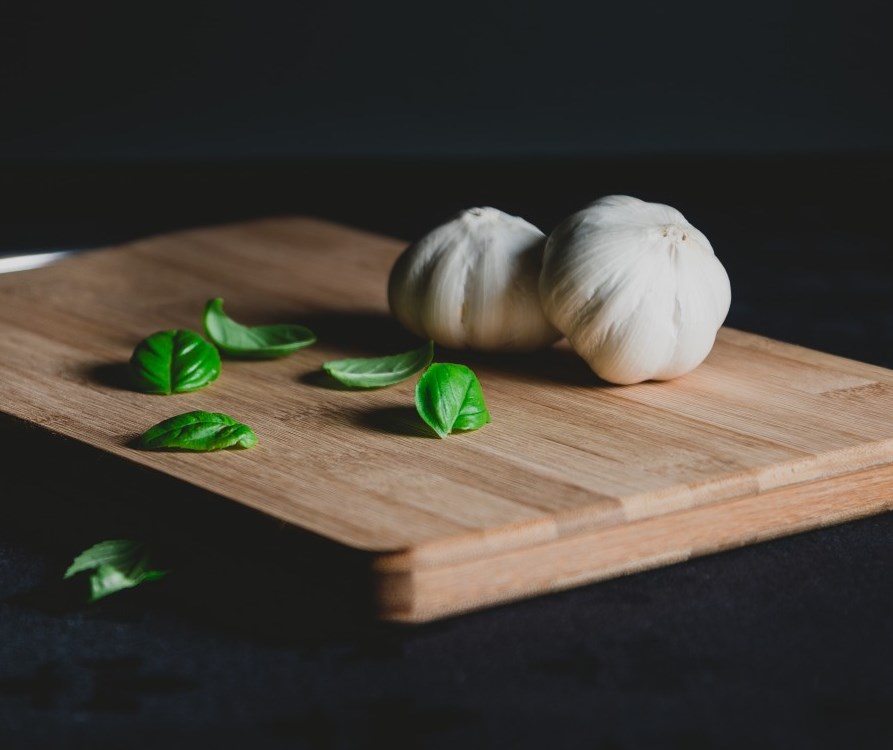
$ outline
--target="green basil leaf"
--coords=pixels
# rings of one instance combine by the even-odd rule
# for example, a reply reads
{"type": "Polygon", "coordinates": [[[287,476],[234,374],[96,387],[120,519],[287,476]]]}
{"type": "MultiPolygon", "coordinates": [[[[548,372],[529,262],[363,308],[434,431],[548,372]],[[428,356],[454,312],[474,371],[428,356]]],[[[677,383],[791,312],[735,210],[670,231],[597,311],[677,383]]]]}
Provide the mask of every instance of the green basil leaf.
{"type": "Polygon", "coordinates": [[[154,450],[213,451],[234,447],[249,448],[257,443],[257,437],[251,428],[224,414],[201,411],[191,411],[165,420],[148,429],[140,438],[140,448],[154,450]]]}
{"type": "Polygon", "coordinates": [[[207,303],[204,315],[204,324],[205,330],[212,342],[224,353],[233,357],[263,359],[282,357],[316,342],[316,336],[307,328],[299,325],[281,324],[250,327],[239,324],[227,316],[223,309],[223,298],[214,298],[207,303]]]}
{"type": "Polygon", "coordinates": [[[433,340],[420,347],[400,354],[381,357],[344,359],[326,362],[322,366],[327,373],[343,384],[355,388],[377,388],[391,385],[401,382],[427,367],[433,358],[433,340]]]}
{"type": "Polygon", "coordinates": [[[128,540],[107,540],[94,545],[77,556],[64,574],[65,580],[81,572],[92,571],[90,579],[90,601],[93,602],[116,592],[136,586],[145,581],[156,580],[166,575],[167,571],[153,569],[149,563],[149,555],[143,543],[128,540]]]}
{"type": "Polygon", "coordinates": [[[480,383],[471,369],[463,365],[443,363],[434,363],[426,370],[418,381],[415,396],[417,412],[439,437],[443,438],[453,431],[465,431],[477,429],[491,421],[484,399],[480,383]]]}
{"type": "Polygon", "coordinates": [[[138,390],[147,393],[166,395],[196,390],[207,385],[216,379],[220,372],[221,362],[217,349],[198,334],[189,330],[167,330],[154,333],[140,342],[135,349],[130,360],[130,370],[133,382],[138,390]]]}

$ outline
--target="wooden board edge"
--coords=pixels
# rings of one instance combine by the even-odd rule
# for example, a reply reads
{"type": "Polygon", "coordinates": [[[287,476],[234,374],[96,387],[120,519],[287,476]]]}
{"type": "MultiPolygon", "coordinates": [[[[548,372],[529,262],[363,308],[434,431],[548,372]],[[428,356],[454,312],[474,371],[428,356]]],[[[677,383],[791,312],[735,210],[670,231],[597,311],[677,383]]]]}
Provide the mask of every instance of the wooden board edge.
{"type": "Polygon", "coordinates": [[[709,506],[702,506],[619,526],[613,526],[491,556],[436,567],[396,570],[388,563],[389,555],[380,555],[373,563],[373,590],[379,619],[407,623],[421,623],[503,603],[562,590],[771,539],[853,520],[893,509],[893,466],[888,465],[810,483],[806,483],[709,506]]]}
{"type": "Polygon", "coordinates": [[[359,235],[363,238],[377,242],[396,246],[410,244],[408,240],[350,223],[345,223],[321,216],[307,213],[276,213],[261,215],[245,219],[239,219],[222,223],[202,224],[175,229],[153,235],[138,238],[120,245],[134,244],[169,236],[214,230],[241,231],[257,227],[300,224],[324,231],[359,235]]]}

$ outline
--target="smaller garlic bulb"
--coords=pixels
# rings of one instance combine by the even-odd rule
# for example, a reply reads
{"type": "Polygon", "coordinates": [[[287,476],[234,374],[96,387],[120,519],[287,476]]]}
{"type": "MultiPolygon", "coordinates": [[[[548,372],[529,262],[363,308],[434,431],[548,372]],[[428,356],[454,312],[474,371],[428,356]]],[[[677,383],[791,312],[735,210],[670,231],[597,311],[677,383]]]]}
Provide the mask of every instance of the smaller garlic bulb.
{"type": "Polygon", "coordinates": [[[397,319],[412,332],[447,347],[487,350],[532,350],[552,344],[560,335],[547,321],[540,306],[538,286],[545,236],[541,231],[526,221],[493,208],[485,207],[465,210],[450,221],[436,228],[406,249],[394,265],[389,278],[388,293],[390,308],[397,319]]]}
{"type": "Polygon", "coordinates": [[[540,283],[542,306],[550,321],[567,336],[572,346],[601,378],[615,384],[629,384],[649,380],[669,380],[691,371],[706,358],[730,307],[729,279],[706,237],[673,207],[618,195],[604,197],[561,222],[548,239],[540,283]]]}

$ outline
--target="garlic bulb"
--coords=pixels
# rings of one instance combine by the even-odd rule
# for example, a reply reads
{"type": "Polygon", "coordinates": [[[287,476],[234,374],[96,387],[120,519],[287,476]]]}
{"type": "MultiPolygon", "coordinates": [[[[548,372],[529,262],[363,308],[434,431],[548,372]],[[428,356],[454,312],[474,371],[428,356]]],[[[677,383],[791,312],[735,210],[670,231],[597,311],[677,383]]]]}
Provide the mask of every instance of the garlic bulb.
{"type": "Polygon", "coordinates": [[[388,288],[389,305],[396,318],[411,331],[447,347],[489,350],[531,350],[553,343],[561,336],[547,321],[540,306],[538,286],[545,235],[528,222],[492,207],[466,209],[450,221],[436,228],[405,250],[391,270],[388,288]]]}
{"type": "Polygon", "coordinates": [[[564,220],[548,238],[540,282],[541,301],[548,319],[567,336],[572,346],[602,379],[619,384],[676,378],[696,368],[709,353],[730,306],[731,293],[728,277],[706,237],[672,207],[625,196],[606,196],[564,220]]]}

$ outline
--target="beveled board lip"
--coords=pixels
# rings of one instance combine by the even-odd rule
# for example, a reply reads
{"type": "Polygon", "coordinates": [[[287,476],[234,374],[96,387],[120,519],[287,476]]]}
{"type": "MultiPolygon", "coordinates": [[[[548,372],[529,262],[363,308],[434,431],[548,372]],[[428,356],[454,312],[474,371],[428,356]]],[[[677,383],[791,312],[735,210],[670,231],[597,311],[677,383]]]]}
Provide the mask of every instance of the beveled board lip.
{"type": "Polygon", "coordinates": [[[893,465],[887,464],[825,479],[793,485],[700,508],[690,508],[620,526],[601,528],[522,549],[509,550],[495,557],[451,561],[428,568],[412,568],[410,557],[404,569],[392,569],[376,560],[373,566],[375,603],[379,619],[412,625],[448,618],[492,606],[499,606],[612,578],[629,575],[703,556],[854,520],[876,514],[893,511],[893,465]],[[544,561],[561,557],[561,564],[550,569],[544,561]],[[448,578],[454,585],[443,585],[448,578]]]}

